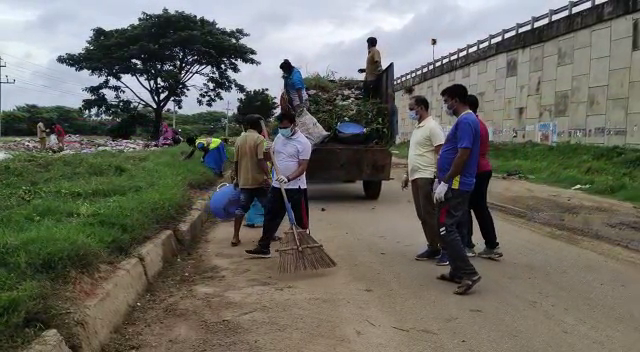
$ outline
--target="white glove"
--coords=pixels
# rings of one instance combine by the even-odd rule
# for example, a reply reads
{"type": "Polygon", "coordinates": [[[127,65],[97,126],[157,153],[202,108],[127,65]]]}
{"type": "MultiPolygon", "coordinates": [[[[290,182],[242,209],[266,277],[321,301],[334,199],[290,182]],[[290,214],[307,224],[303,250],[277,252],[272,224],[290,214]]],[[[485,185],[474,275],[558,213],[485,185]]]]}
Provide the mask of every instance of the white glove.
{"type": "Polygon", "coordinates": [[[408,174],[405,174],[403,177],[401,187],[402,191],[403,190],[407,189],[409,184],[409,179],[408,174]]]}
{"type": "Polygon", "coordinates": [[[438,184],[438,185],[434,192],[434,202],[438,203],[439,202],[443,202],[445,199],[445,194],[449,187],[447,183],[442,182],[438,184]]]}
{"type": "Polygon", "coordinates": [[[286,184],[290,181],[287,178],[287,177],[281,175],[276,178],[276,182],[277,182],[282,185],[286,184]]]}

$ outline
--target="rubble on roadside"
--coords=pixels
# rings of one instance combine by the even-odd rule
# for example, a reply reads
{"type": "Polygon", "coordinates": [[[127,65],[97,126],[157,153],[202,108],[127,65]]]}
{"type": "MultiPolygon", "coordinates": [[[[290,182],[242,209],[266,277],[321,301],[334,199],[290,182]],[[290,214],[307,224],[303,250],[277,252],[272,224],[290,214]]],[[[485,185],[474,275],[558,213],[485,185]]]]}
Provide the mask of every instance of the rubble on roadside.
{"type": "MultiPolygon", "coordinates": [[[[117,140],[93,138],[87,138],[77,135],[67,135],[65,139],[65,150],[59,153],[61,154],[90,153],[100,151],[109,151],[126,152],[145,149],[156,149],[153,142],[137,140],[117,140]]],[[[8,155],[17,152],[35,152],[40,150],[39,141],[35,138],[17,138],[12,141],[0,143],[0,151],[8,155]]],[[[54,145],[53,147],[47,149],[55,149],[54,145]]]]}

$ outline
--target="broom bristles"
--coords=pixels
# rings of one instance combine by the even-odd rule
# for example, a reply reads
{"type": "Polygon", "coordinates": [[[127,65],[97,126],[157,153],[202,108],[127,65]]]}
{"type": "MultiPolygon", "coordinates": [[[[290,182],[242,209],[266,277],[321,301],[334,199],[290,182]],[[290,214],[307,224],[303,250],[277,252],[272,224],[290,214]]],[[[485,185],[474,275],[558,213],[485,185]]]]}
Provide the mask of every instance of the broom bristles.
{"type": "Polygon", "coordinates": [[[328,255],[322,246],[312,237],[308,231],[297,228],[298,238],[302,250],[298,250],[298,245],[295,236],[294,229],[292,228],[284,232],[284,237],[281,242],[281,246],[278,251],[280,256],[278,271],[282,274],[295,273],[305,271],[315,271],[323,269],[333,268],[338,264],[328,255]]]}

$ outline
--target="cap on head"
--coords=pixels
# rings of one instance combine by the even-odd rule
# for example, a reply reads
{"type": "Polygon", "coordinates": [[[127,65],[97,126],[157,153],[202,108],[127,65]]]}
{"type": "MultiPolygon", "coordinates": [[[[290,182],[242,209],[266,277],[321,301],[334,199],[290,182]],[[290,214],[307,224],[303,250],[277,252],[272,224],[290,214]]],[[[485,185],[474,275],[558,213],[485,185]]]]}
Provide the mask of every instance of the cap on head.
{"type": "Polygon", "coordinates": [[[377,45],[377,38],[373,37],[369,37],[368,39],[367,37],[367,43],[369,47],[376,47],[377,45]]]}

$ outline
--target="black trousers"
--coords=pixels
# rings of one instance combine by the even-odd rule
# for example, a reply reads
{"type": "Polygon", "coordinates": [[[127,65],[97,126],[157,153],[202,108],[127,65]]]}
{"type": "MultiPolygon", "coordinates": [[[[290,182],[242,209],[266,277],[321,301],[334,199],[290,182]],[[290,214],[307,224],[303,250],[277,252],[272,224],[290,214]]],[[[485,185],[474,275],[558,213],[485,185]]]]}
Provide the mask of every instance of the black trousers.
{"type": "MultiPolygon", "coordinates": [[[[265,210],[262,235],[258,243],[259,246],[264,249],[269,249],[271,243],[287,213],[283,196],[279,187],[272,187],[269,190],[265,210]]],[[[303,229],[308,229],[309,217],[307,189],[297,188],[299,189],[285,189],[287,197],[292,209],[295,220],[297,226],[303,229]]]]}
{"type": "Polygon", "coordinates": [[[472,278],[478,275],[476,270],[466,253],[461,239],[461,235],[465,229],[466,214],[468,211],[468,203],[471,192],[454,189],[449,189],[445,195],[445,201],[438,204],[438,209],[439,213],[438,222],[441,243],[443,248],[448,254],[450,266],[450,276],[457,278],[472,278]]]}
{"type": "Polygon", "coordinates": [[[381,94],[381,75],[378,75],[375,80],[371,80],[369,81],[365,80],[363,84],[363,98],[366,100],[378,100],[382,99],[381,94]]]}
{"type": "Polygon", "coordinates": [[[473,211],[486,247],[493,250],[499,246],[494,223],[491,213],[488,207],[487,196],[489,183],[492,177],[492,170],[477,173],[474,188],[471,194],[469,202],[469,209],[466,216],[467,224],[466,226],[467,234],[463,240],[467,248],[475,248],[472,238],[473,232],[473,221],[471,213],[473,211]]]}

